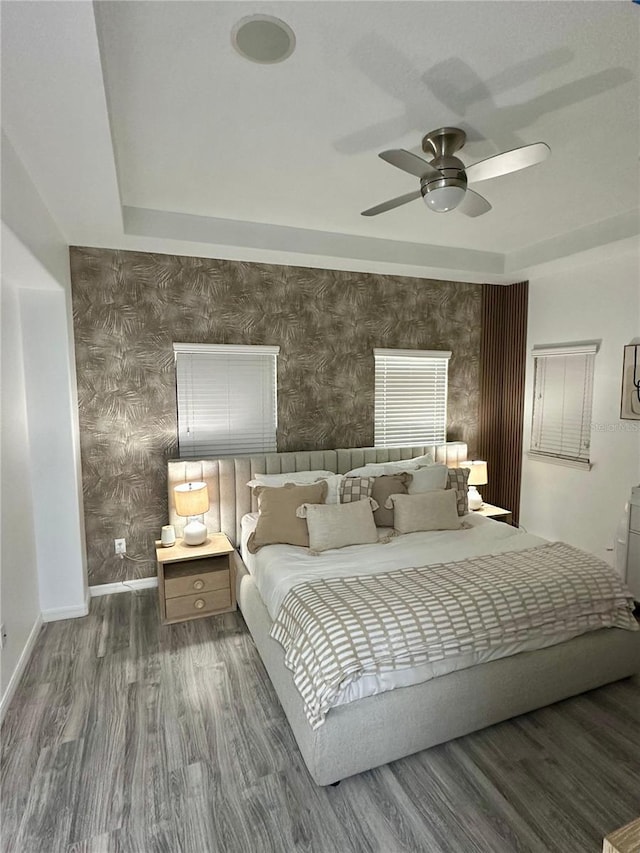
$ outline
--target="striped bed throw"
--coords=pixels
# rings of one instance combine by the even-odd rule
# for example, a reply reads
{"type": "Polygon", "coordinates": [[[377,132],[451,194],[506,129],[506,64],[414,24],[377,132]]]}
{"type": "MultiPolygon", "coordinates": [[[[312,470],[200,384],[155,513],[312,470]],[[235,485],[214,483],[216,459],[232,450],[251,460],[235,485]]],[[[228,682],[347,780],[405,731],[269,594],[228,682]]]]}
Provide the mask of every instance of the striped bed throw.
{"type": "Polygon", "coordinates": [[[524,550],[378,574],[316,580],[295,586],[286,596],[271,629],[271,636],[285,649],[285,660],[303,700],[306,715],[313,729],[319,728],[339,691],[362,675],[387,672],[472,653],[492,652],[492,657],[507,656],[515,643],[535,650],[587,632],[605,627],[638,630],[630,594],[614,570],[602,560],[559,541],[524,550]]]}

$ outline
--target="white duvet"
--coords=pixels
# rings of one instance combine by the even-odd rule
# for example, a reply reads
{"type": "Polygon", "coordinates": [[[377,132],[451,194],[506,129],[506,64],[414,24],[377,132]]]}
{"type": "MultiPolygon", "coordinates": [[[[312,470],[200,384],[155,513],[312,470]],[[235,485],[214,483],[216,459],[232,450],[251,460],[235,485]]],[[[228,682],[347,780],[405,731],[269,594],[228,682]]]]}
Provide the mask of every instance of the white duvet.
{"type": "MultiPolygon", "coordinates": [[[[356,545],[325,551],[313,557],[306,548],[286,545],[272,545],[263,547],[255,554],[249,554],[246,543],[257,522],[257,512],[243,516],[242,524],[241,556],[255,580],[259,592],[273,620],[287,593],[294,585],[318,578],[346,577],[363,574],[376,574],[402,568],[419,567],[440,562],[449,562],[488,554],[525,549],[544,544],[546,540],[523,532],[513,526],[491,520],[471,513],[464,516],[464,522],[471,525],[470,529],[435,531],[394,536],[387,544],[356,545]]],[[[386,529],[380,528],[380,537],[390,532],[386,529]]]]}
{"type": "MultiPolygon", "coordinates": [[[[306,548],[286,545],[267,545],[253,555],[247,551],[246,543],[257,522],[257,514],[246,515],[242,520],[241,554],[273,621],[288,591],[295,585],[319,578],[347,577],[364,574],[377,574],[403,568],[417,567],[491,554],[522,550],[544,544],[545,540],[503,523],[496,522],[471,513],[463,518],[471,526],[467,529],[406,534],[392,538],[387,544],[358,545],[329,550],[313,557],[306,548]]],[[[333,705],[338,705],[391,689],[418,683],[443,674],[479,663],[480,659],[472,653],[460,657],[384,674],[364,676],[341,691],[333,705]]],[[[496,657],[514,654],[525,649],[524,645],[515,643],[496,657]]],[[[554,642],[562,642],[569,637],[558,636],[554,642]]],[[[381,536],[390,531],[380,529],[381,536]]]]}

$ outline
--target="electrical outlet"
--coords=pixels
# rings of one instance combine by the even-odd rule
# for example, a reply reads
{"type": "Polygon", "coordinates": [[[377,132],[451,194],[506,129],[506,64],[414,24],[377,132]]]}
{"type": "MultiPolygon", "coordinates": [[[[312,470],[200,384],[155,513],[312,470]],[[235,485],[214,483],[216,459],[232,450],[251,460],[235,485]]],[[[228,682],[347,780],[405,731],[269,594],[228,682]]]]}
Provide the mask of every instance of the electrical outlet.
{"type": "Polygon", "coordinates": [[[6,628],[3,623],[0,627],[0,649],[4,649],[7,639],[7,635],[6,628]]]}
{"type": "Polygon", "coordinates": [[[122,555],[126,554],[126,540],[123,538],[114,540],[115,550],[115,555],[122,555]]]}

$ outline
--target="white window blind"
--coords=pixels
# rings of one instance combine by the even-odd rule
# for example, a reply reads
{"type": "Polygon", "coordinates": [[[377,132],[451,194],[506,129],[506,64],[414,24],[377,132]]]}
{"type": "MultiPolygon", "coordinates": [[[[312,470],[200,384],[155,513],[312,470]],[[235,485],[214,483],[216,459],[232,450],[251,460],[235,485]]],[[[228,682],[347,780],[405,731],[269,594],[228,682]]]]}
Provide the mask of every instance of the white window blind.
{"type": "Polygon", "coordinates": [[[277,405],[277,355],[280,347],[228,345],[199,345],[176,343],[174,347],[176,370],[179,448],[181,457],[222,456],[276,451],[277,405]]]}
{"type": "Polygon", "coordinates": [[[374,349],[375,369],[375,445],[383,447],[396,446],[413,446],[445,443],[446,435],[448,364],[452,352],[409,350],[374,349]]]}
{"type": "Polygon", "coordinates": [[[535,347],[533,351],[534,363],[534,391],[531,442],[530,448],[532,455],[565,461],[581,466],[590,466],[590,442],[595,355],[599,346],[595,343],[549,347],[535,347]]]}

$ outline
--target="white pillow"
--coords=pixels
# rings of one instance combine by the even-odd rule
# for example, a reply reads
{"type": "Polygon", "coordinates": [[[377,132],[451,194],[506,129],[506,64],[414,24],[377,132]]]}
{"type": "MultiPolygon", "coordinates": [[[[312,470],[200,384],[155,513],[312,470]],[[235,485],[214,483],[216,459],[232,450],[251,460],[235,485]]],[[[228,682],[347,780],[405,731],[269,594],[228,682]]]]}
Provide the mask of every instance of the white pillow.
{"type": "Polygon", "coordinates": [[[400,494],[390,495],[387,502],[393,504],[394,516],[394,529],[401,534],[421,531],[446,530],[460,529],[464,526],[457,513],[457,500],[454,490],[441,490],[426,492],[421,494],[407,495],[400,494]]]}
{"type": "Polygon", "coordinates": [[[373,515],[373,504],[378,505],[369,498],[345,504],[330,505],[314,504],[304,504],[296,510],[298,516],[306,517],[309,536],[310,551],[318,553],[329,549],[340,548],[352,545],[374,543],[378,541],[378,532],[373,515]]]}
{"type": "Polygon", "coordinates": [[[424,466],[429,466],[433,464],[433,458],[431,453],[411,459],[381,463],[370,463],[364,466],[349,471],[345,476],[359,476],[363,477],[370,476],[381,476],[388,474],[413,471],[424,466]]]}
{"type": "Polygon", "coordinates": [[[281,487],[288,483],[292,483],[296,485],[307,485],[324,479],[327,483],[327,492],[324,504],[339,504],[339,492],[344,475],[334,474],[328,471],[319,470],[317,471],[295,472],[284,474],[255,474],[253,479],[246,484],[250,487],[260,486],[281,487]]]}
{"type": "Polygon", "coordinates": [[[320,478],[326,480],[327,486],[327,493],[325,501],[325,504],[336,504],[340,503],[340,493],[342,482],[344,479],[344,475],[340,474],[335,474],[328,477],[320,478]]]}
{"type": "Polygon", "coordinates": [[[296,485],[302,485],[311,484],[320,479],[326,479],[335,475],[332,471],[318,470],[316,471],[300,471],[287,473],[271,474],[255,474],[253,479],[246,484],[250,487],[261,485],[272,487],[284,486],[287,483],[292,483],[296,485]]]}
{"type": "Polygon", "coordinates": [[[448,467],[443,464],[436,464],[424,467],[421,467],[416,470],[412,471],[412,478],[408,486],[408,493],[411,495],[446,489],[448,480],[448,467]]]}

